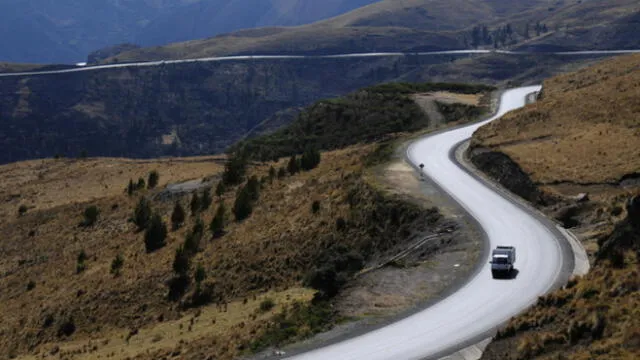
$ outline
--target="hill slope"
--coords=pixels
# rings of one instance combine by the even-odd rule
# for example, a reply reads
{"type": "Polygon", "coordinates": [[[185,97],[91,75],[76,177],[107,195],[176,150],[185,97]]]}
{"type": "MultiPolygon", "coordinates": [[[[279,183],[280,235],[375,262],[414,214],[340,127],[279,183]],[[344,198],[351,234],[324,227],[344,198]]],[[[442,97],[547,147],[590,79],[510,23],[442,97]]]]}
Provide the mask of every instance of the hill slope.
{"type": "Polygon", "coordinates": [[[47,63],[73,63],[83,61],[90,52],[101,48],[122,43],[134,43],[147,46],[207,37],[241,29],[262,26],[305,24],[337,15],[375,1],[371,0],[339,0],[323,1],[321,6],[314,0],[273,0],[256,2],[251,0],[182,0],[178,1],[156,0],[131,1],[101,0],[82,1],[74,0],[47,1],[43,0],[8,0],[0,3],[0,61],[47,63]]]}
{"type": "Polygon", "coordinates": [[[118,60],[131,61],[205,57],[236,54],[313,53],[317,54],[380,51],[407,51],[468,48],[473,47],[473,28],[487,26],[483,41],[476,45],[488,48],[498,46],[502,48],[583,50],[598,49],[632,48],[638,44],[635,33],[640,6],[635,0],[595,0],[579,2],[538,0],[532,1],[457,0],[453,2],[440,0],[407,0],[399,1],[385,0],[350,12],[334,18],[294,28],[265,28],[228,34],[213,38],[131,51],[118,56],[118,60]],[[505,37],[507,24],[510,29],[505,37]],[[496,43],[496,38],[503,39],[496,43]]]}
{"type": "Polygon", "coordinates": [[[534,308],[512,320],[486,352],[484,359],[537,359],[564,358],[587,359],[596,354],[599,359],[631,359],[640,356],[638,337],[639,319],[635,310],[639,304],[638,291],[638,275],[640,228],[640,201],[627,202],[635,194],[640,194],[640,154],[638,146],[640,142],[640,55],[617,58],[580,71],[545,80],[541,100],[480,129],[473,135],[471,159],[484,170],[523,197],[531,201],[572,231],[581,239],[594,266],[591,272],[581,279],[571,281],[567,288],[540,299],[534,308]]]}

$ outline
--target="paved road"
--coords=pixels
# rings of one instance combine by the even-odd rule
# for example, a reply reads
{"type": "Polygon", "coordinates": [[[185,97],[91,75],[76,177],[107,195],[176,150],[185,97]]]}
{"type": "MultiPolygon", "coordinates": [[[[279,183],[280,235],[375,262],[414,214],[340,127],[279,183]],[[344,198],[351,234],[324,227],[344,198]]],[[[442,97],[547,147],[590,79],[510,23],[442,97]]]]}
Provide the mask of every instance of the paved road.
{"type": "Polygon", "coordinates": [[[450,51],[416,52],[383,52],[363,53],[309,56],[301,55],[271,55],[237,56],[213,57],[193,59],[139,62],[131,63],[126,63],[92,66],[80,66],[73,68],[61,70],[39,71],[12,73],[0,73],[0,77],[49,75],[91,71],[107,69],[113,69],[131,67],[145,67],[160,66],[168,64],[175,64],[203,62],[238,61],[280,59],[327,59],[350,58],[392,57],[409,56],[457,55],[483,54],[494,53],[509,55],[525,55],[538,54],[561,55],[613,55],[631,53],[640,53],[640,50],[616,50],[594,51],[554,52],[521,52],[498,50],[452,50],[450,51]]]}
{"type": "MultiPolygon", "coordinates": [[[[425,163],[424,172],[453,197],[477,220],[487,233],[491,248],[497,245],[514,245],[517,249],[516,268],[520,271],[514,280],[492,280],[488,263],[464,286],[457,292],[423,311],[375,331],[333,345],[295,356],[290,359],[318,360],[327,359],[389,360],[420,359],[443,356],[458,349],[461,345],[486,338],[500,325],[535,302],[538,296],[547,292],[556,284],[567,277],[567,265],[571,266],[572,253],[570,259],[560,245],[559,236],[549,224],[527,213],[524,209],[491,190],[456,164],[450,153],[458,144],[469,137],[484,122],[420,139],[413,143],[408,150],[408,158],[416,165],[425,163]]],[[[498,115],[486,121],[491,121],[509,111],[523,106],[527,94],[541,89],[536,86],[510,90],[503,93],[498,115]]]]}

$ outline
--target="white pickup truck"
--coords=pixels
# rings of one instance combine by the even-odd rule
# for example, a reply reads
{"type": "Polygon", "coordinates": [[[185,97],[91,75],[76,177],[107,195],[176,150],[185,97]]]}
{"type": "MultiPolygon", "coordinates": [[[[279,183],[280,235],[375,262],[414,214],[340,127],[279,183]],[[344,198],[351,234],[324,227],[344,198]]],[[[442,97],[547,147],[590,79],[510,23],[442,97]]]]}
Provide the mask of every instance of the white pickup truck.
{"type": "Polygon", "coordinates": [[[491,266],[492,277],[495,278],[502,276],[510,277],[514,270],[514,264],[516,260],[516,252],[515,247],[511,246],[497,246],[497,248],[492,251],[492,258],[490,262],[491,266]]]}

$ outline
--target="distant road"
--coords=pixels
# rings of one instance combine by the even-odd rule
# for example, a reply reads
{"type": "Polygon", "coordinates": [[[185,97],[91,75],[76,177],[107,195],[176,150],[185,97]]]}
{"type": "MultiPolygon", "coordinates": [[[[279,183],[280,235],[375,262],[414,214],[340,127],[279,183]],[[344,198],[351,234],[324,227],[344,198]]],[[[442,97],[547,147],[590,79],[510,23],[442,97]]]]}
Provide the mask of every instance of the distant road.
{"type": "Polygon", "coordinates": [[[356,53],[329,55],[253,55],[214,57],[191,59],[154,61],[88,66],[79,66],[71,69],[9,73],[0,73],[0,77],[21,76],[30,76],[49,75],[70,73],[132,67],[144,67],[159,66],[167,64],[175,64],[205,62],[238,61],[273,59],[326,59],[349,58],[395,57],[412,56],[453,55],[461,55],[484,54],[495,53],[509,55],[531,55],[535,54],[544,55],[610,55],[634,53],[640,53],[640,50],[617,50],[595,51],[553,52],[523,52],[496,50],[452,50],[448,51],[418,52],[386,52],[356,53]]]}
{"type": "Polygon", "coordinates": [[[517,260],[515,264],[518,273],[514,279],[494,281],[487,263],[461,289],[425,310],[369,333],[312,351],[293,356],[290,360],[397,360],[438,358],[491,336],[496,328],[534,303],[537,299],[558,284],[566,281],[573,267],[573,255],[567,247],[561,245],[564,240],[553,224],[499,194],[461,168],[451,153],[460,143],[470,138],[477,128],[502,116],[507,112],[524,106],[526,95],[540,90],[540,85],[509,90],[502,95],[499,113],[487,121],[425,137],[414,142],[407,151],[408,158],[416,166],[424,163],[424,172],[468,211],[479,223],[486,233],[490,248],[500,245],[514,245],[517,250],[517,260]]]}

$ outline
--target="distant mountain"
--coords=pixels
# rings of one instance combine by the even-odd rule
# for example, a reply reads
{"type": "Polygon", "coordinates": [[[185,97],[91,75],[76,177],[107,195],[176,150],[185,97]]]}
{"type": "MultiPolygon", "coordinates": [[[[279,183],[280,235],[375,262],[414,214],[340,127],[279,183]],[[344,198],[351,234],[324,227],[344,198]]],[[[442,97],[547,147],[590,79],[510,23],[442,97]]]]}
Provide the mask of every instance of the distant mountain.
{"type": "Polygon", "coordinates": [[[380,0],[288,0],[201,0],[192,4],[164,14],[160,16],[147,26],[137,37],[137,42],[146,45],[158,45],[168,43],[209,37],[217,34],[226,33],[242,29],[273,26],[294,26],[306,24],[336,16],[354,9],[376,2],[380,0]]]}
{"type": "Polygon", "coordinates": [[[68,63],[84,61],[89,53],[102,48],[123,43],[133,43],[144,46],[165,44],[171,42],[208,37],[221,33],[260,26],[283,25],[300,25],[331,17],[373,2],[378,0],[260,0],[65,0],[2,0],[0,4],[0,61],[13,62],[54,63],[64,62],[68,63]]]}

